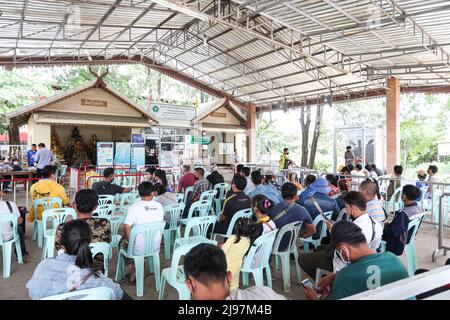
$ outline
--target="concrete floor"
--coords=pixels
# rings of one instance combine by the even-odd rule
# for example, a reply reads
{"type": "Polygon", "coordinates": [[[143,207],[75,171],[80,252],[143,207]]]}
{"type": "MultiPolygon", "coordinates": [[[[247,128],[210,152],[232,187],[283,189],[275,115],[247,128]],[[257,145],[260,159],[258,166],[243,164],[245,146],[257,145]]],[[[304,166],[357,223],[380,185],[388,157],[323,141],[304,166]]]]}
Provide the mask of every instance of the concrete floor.
{"type": "MultiPolygon", "coordinates": [[[[26,241],[27,249],[29,253],[29,262],[21,265],[17,263],[13,254],[10,278],[6,279],[1,278],[0,272],[0,299],[5,300],[15,299],[13,300],[29,299],[27,288],[25,286],[26,282],[31,278],[35,268],[41,259],[42,249],[37,247],[37,241],[31,241],[33,223],[27,223],[26,241]]],[[[445,262],[450,256],[444,257],[441,252],[436,263],[432,262],[432,255],[437,246],[437,228],[432,225],[423,223],[416,239],[417,264],[418,268],[434,269],[444,265],[445,262]]],[[[291,293],[283,293],[282,273],[280,269],[272,273],[273,281],[273,289],[277,292],[293,299],[303,300],[305,297],[303,289],[297,282],[293,263],[291,261],[291,293]]],[[[153,275],[146,275],[144,285],[144,296],[137,299],[135,285],[130,285],[124,282],[121,282],[122,289],[135,299],[150,300],[157,300],[158,296],[155,287],[154,279],[153,275]]],[[[113,251],[113,257],[110,261],[109,266],[109,277],[114,278],[117,264],[117,251],[113,251]]],[[[166,286],[164,299],[178,299],[178,294],[172,287],[166,286]]],[[[447,228],[444,233],[444,245],[450,248],[450,229],[447,228]]],[[[163,254],[161,256],[161,270],[170,266],[170,260],[165,260],[163,254]]],[[[19,206],[24,200],[22,194],[17,200],[19,206]]],[[[405,254],[400,258],[406,266],[406,259],[405,254]]],[[[5,200],[12,200],[9,194],[5,200]]],[[[302,273],[302,279],[306,275],[302,273]]]]}

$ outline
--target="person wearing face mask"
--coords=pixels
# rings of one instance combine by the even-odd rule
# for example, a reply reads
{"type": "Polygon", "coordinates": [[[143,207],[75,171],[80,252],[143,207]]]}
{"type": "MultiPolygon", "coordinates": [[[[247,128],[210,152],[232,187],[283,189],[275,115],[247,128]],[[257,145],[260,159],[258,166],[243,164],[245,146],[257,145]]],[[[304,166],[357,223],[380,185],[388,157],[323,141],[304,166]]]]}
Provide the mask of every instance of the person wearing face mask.
{"type": "Polygon", "coordinates": [[[394,254],[387,252],[379,254],[369,247],[365,236],[362,229],[354,223],[342,220],[336,223],[333,227],[331,233],[331,244],[337,253],[341,260],[349,265],[338,272],[330,274],[319,281],[317,286],[318,291],[312,288],[305,288],[306,297],[310,300],[327,299],[336,300],[345,298],[368,290],[372,290],[396,281],[408,278],[408,274],[402,262],[394,254]]]}
{"type": "MultiPolygon", "coordinates": [[[[370,248],[375,251],[380,247],[383,230],[380,224],[371,218],[366,212],[366,202],[363,195],[360,192],[350,191],[342,197],[348,216],[354,224],[361,228],[363,233],[370,248]]],[[[336,272],[346,267],[347,265],[344,260],[343,262],[333,249],[333,245],[329,245],[324,250],[308,253],[300,254],[299,259],[300,266],[311,278],[315,277],[317,268],[332,272],[336,272]]],[[[332,232],[335,226],[332,222],[326,220],[325,223],[328,229],[332,232]]]]}
{"type": "Polygon", "coordinates": [[[288,300],[283,296],[278,294],[270,288],[265,286],[254,286],[244,289],[237,289],[233,290],[230,288],[232,280],[232,273],[227,270],[227,261],[224,251],[218,247],[211,244],[202,243],[192,248],[186,255],[184,259],[184,265],[185,283],[190,292],[191,296],[193,300],[288,300]]]}

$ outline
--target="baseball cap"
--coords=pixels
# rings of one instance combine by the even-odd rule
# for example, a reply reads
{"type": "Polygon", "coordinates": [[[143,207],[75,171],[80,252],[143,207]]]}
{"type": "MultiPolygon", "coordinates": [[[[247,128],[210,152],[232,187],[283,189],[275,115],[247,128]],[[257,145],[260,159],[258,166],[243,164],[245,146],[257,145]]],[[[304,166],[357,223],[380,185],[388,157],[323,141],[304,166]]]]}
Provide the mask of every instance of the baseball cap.
{"type": "Polygon", "coordinates": [[[426,177],[427,176],[427,172],[425,170],[421,169],[416,173],[419,175],[423,177],[426,177]]]}
{"type": "Polygon", "coordinates": [[[264,175],[269,176],[274,176],[274,172],[272,170],[268,169],[269,170],[265,170],[264,175]]]}
{"type": "Polygon", "coordinates": [[[359,226],[352,222],[344,220],[341,220],[334,224],[331,230],[331,244],[334,248],[340,243],[344,242],[350,244],[357,244],[367,242],[362,230],[359,226]]]}

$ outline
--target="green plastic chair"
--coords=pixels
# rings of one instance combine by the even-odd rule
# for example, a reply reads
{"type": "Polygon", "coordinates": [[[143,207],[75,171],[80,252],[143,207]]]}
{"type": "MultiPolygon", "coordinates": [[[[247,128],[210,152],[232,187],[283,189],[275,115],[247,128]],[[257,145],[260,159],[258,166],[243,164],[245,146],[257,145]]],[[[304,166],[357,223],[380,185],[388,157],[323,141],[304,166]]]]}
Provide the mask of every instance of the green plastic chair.
{"type": "Polygon", "coordinates": [[[111,195],[99,195],[98,205],[113,204],[114,204],[115,198],[115,196],[111,195]]]}
{"type": "Polygon", "coordinates": [[[276,235],[279,229],[275,229],[262,235],[255,240],[249,251],[244,259],[243,265],[241,269],[242,277],[244,286],[249,286],[249,274],[252,274],[254,278],[256,286],[264,286],[264,269],[266,272],[266,277],[267,285],[272,289],[272,280],[270,266],[269,261],[276,235]],[[256,266],[253,262],[254,260],[259,262],[256,266]],[[258,252],[262,249],[262,253],[258,252]],[[255,256],[259,256],[256,259],[255,256]]]}
{"type": "Polygon", "coordinates": [[[70,300],[68,299],[75,300],[113,300],[114,295],[112,289],[107,287],[96,287],[98,288],[93,288],[81,290],[78,290],[71,292],[55,295],[40,299],[41,300],[70,300]]]}
{"type": "Polygon", "coordinates": [[[252,209],[244,209],[236,212],[233,216],[229,224],[226,234],[214,233],[213,237],[214,241],[218,235],[223,237],[226,238],[230,237],[233,233],[235,226],[236,221],[241,218],[251,218],[253,214],[252,209]]]}
{"type": "Polygon", "coordinates": [[[42,255],[42,259],[54,257],[55,238],[57,227],[61,224],[65,223],[67,218],[70,216],[72,219],[76,219],[77,215],[73,208],[54,208],[43,211],[42,216],[42,228],[44,236],[44,245],[42,255]],[[48,220],[51,220],[51,228],[47,228],[47,224],[48,220]]]}
{"type": "Polygon", "coordinates": [[[225,199],[226,199],[226,195],[227,191],[229,188],[229,184],[227,183],[219,183],[214,186],[214,190],[216,190],[216,194],[219,196],[214,199],[215,204],[214,206],[216,215],[217,215],[219,219],[219,216],[222,210],[222,206],[225,199]]]}
{"type": "Polygon", "coordinates": [[[184,203],[184,193],[176,193],[177,201],[179,203],[184,203]]]}
{"type": "Polygon", "coordinates": [[[185,203],[180,203],[175,205],[171,205],[164,207],[164,216],[169,216],[169,228],[165,229],[163,234],[164,240],[165,259],[170,259],[170,252],[172,241],[172,236],[174,232],[175,234],[174,241],[182,236],[180,231],[182,215],[185,207],[185,203]]]}
{"type": "Polygon", "coordinates": [[[150,273],[154,273],[155,277],[156,290],[159,291],[160,287],[160,260],[159,256],[160,250],[160,246],[156,247],[154,241],[156,237],[161,237],[163,233],[165,225],[165,221],[160,221],[138,225],[132,227],[128,246],[126,252],[124,249],[120,249],[118,256],[118,260],[115,280],[118,281],[124,277],[125,273],[125,258],[133,259],[135,264],[136,274],[136,294],[139,298],[143,296],[144,278],[144,260],[147,258],[150,273]],[[145,246],[143,254],[138,256],[133,253],[136,236],[143,233],[145,246]]]}
{"type": "Polygon", "coordinates": [[[23,264],[22,254],[18,232],[18,218],[16,215],[9,213],[0,213],[0,229],[2,229],[4,224],[10,224],[12,227],[12,239],[3,239],[3,235],[2,230],[0,230],[0,246],[2,247],[3,265],[3,278],[10,278],[11,266],[12,244],[14,243],[16,250],[19,264],[23,264]]]}
{"type": "Polygon", "coordinates": [[[408,272],[409,276],[414,276],[417,267],[416,262],[415,239],[424,216],[413,219],[409,221],[408,228],[408,236],[404,251],[405,251],[407,259],[408,268],[408,272]]]}
{"type": "Polygon", "coordinates": [[[395,190],[389,201],[385,201],[385,209],[388,214],[390,213],[394,213],[400,210],[404,207],[404,204],[401,198],[403,187],[400,187],[396,189],[395,190]]]}
{"type": "MultiPolygon", "coordinates": [[[[326,237],[327,233],[327,228],[325,223],[325,219],[320,215],[321,214],[317,215],[312,224],[316,227],[316,231],[317,230],[315,234],[307,238],[300,238],[304,245],[304,252],[309,252],[309,246],[312,245],[316,250],[321,244],[321,242],[324,237],[326,237]]],[[[325,212],[324,215],[325,215],[329,218],[331,217],[332,213],[333,212],[325,212]]]]}
{"type": "Polygon", "coordinates": [[[38,220],[38,208],[39,206],[43,207],[43,211],[55,208],[55,205],[60,208],[63,207],[62,203],[62,199],[57,197],[45,197],[34,200],[33,204],[34,214],[34,220],[33,233],[32,240],[36,240],[36,235],[38,239],[38,247],[43,247],[43,233],[42,224],[40,220],[38,220]]]}
{"type": "Polygon", "coordinates": [[[211,204],[206,200],[200,201],[200,200],[191,204],[188,214],[187,218],[182,219],[181,222],[182,225],[186,225],[189,220],[193,217],[194,217],[194,213],[198,216],[208,216],[210,212],[211,204]]]}
{"type": "Polygon", "coordinates": [[[119,248],[119,243],[121,239],[121,235],[119,234],[119,230],[120,226],[124,221],[126,217],[125,215],[120,215],[122,216],[114,216],[110,218],[109,219],[111,226],[111,235],[110,252],[109,257],[111,260],[112,256],[112,249],[115,248],[119,248]]]}
{"type": "Polygon", "coordinates": [[[183,238],[176,239],[174,244],[174,248],[190,243],[201,243],[204,239],[208,239],[208,231],[213,229],[216,222],[216,218],[214,215],[210,215],[211,216],[194,217],[189,220],[186,226],[183,238]],[[191,237],[191,230],[193,235],[191,237]]]}
{"type": "Polygon", "coordinates": [[[101,254],[103,255],[104,274],[108,277],[108,266],[110,251],[110,244],[106,242],[98,242],[96,243],[91,243],[89,246],[91,250],[92,258],[94,259],[96,255],[101,254]]]}
{"type": "Polygon", "coordinates": [[[201,242],[195,243],[186,244],[174,249],[173,258],[172,257],[171,267],[163,269],[161,276],[161,287],[158,298],[159,300],[163,300],[166,283],[167,283],[171,286],[177,290],[179,296],[179,300],[190,300],[190,294],[189,290],[185,284],[185,277],[183,265],[180,265],[180,261],[182,257],[186,255],[191,249],[201,243],[209,243],[217,246],[217,241],[210,240],[206,239],[202,239],[201,242]]]}
{"type": "Polygon", "coordinates": [[[130,193],[122,193],[120,196],[120,203],[119,208],[117,211],[123,213],[121,214],[126,214],[128,210],[129,207],[135,202],[138,197],[138,195],[137,194],[133,192],[128,192],[130,193]]]}
{"type": "Polygon", "coordinates": [[[302,223],[303,222],[297,221],[288,224],[282,227],[279,231],[276,237],[272,252],[275,258],[276,269],[279,269],[279,262],[281,259],[281,266],[282,270],[284,291],[289,292],[291,291],[290,280],[290,257],[293,253],[295,260],[295,265],[297,277],[299,284],[301,284],[301,275],[300,268],[298,260],[298,251],[297,242],[302,223]],[[289,237],[288,247],[283,251],[279,251],[280,243],[282,239],[287,233],[289,237]]]}
{"type": "Polygon", "coordinates": [[[115,208],[115,204],[114,203],[110,203],[108,204],[104,204],[98,205],[96,209],[93,211],[92,216],[92,217],[96,218],[100,218],[111,219],[114,215],[115,208]]]}
{"type": "Polygon", "coordinates": [[[186,203],[187,203],[187,201],[188,197],[193,190],[193,186],[189,186],[191,187],[186,188],[184,192],[184,198],[183,202],[186,203]]]}

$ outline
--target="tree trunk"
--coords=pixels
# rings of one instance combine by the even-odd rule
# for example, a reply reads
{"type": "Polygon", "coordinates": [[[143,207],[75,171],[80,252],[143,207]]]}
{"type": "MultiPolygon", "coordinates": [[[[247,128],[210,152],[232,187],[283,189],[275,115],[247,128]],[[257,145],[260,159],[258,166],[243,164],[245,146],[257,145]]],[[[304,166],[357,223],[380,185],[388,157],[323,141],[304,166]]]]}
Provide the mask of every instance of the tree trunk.
{"type": "Polygon", "coordinates": [[[316,114],[315,125],[313,136],[311,149],[310,153],[309,164],[309,168],[314,169],[315,157],[317,149],[318,140],[320,136],[321,132],[321,128],[322,118],[324,106],[320,105],[318,105],[316,110],[316,114]]]}
{"type": "Polygon", "coordinates": [[[302,153],[301,166],[303,167],[307,167],[308,155],[308,149],[309,133],[309,129],[311,121],[311,106],[301,107],[301,118],[300,118],[302,133],[302,153]],[[305,117],[305,112],[306,114],[306,120],[305,117]]]}
{"type": "Polygon", "coordinates": [[[157,82],[157,98],[159,102],[161,99],[161,76],[159,76],[157,82]]]}
{"type": "Polygon", "coordinates": [[[9,140],[9,144],[12,145],[19,145],[20,143],[20,136],[19,131],[17,126],[14,126],[10,125],[8,129],[9,140]]]}

